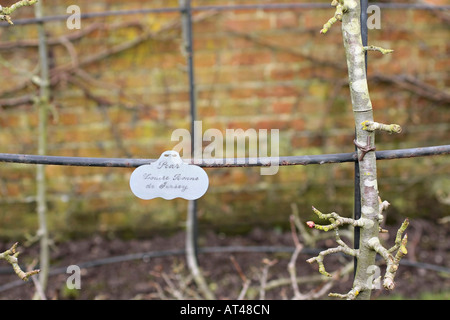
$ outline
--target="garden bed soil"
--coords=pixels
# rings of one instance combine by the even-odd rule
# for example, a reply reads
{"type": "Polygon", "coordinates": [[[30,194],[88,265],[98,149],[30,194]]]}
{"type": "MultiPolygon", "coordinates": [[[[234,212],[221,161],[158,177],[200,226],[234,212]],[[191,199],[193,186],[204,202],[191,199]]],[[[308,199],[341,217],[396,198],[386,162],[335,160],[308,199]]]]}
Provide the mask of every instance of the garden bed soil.
{"type": "MultiPolygon", "coordinates": [[[[180,232],[169,236],[158,235],[147,239],[124,240],[119,238],[96,235],[86,239],[68,241],[54,244],[51,248],[51,272],[46,293],[46,299],[200,299],[204,297],[194,282],[186,265],[184,253],[185,233],[180,232]],[[68,265],[81,265],[80,289],[68,290],[67,279],[73,274],[65,272],[68,265]],[[177,254],[157,257],[143,257],[138,254],[146,252],[175,253],[177,254]],[[106,263],[118,257],[133,258],[127,261],[106,263]]],[[[288,264],[293,252],[219,252],[217,253],[200,253],[197,259],[210,288],[218,299],[237,299],[243,287],[244,280],[250,280],[250,285],[245,296],[248,299],[290,299],[294,296],[292,286],[289,280],[288,264]],[[272,287],[277,281],[286,285],[272,287]],[[266,289],[261,290],[263,282],[266,289]]],[[[385,298],[424,299],[431,296],[440,299],[450,299],[450,274],[442,271],[430,270],[427,266],[432,265],[450,268],[450,257],[449,224],[440,224],[422,220],[413,220],[408,229],[408,254],[404,259],[413,264],[419,262],[428,265],[401,265],[396,277],[396,288],[391,294],[382,289],[373,291],[372,298],[377,299],[385,298]]],[[[246,235],[226,235],[221,233],[203,232],[199,237],[199,247],[232,247],[237,248],[258,246],[283,248],[290,247],[293,251],[294,245],[291,233],[256,228],[246,235]]],[[[0,299],[31,299],[36,291],[32,280],[22,284],[15,275],[8,271],[8,264],[2,261],[0,278],[0,299]]],[[[295,264],[298,277],[311,280],[319,276],[317,264],[308,264],[306,260],[315,255],[312,253],[300,253],[295,264]]],[[[332,272],[353,261],[352,258],[341,255],[330,255],[325,258],[326,271],[332,272]]],[[[330,292],[345,293],[351,288],[353,272],[349,271],[334,282],[330,292]]],[[[21,264],[29,263],[40,255],[36,244],[29,247],[19,246],[21,264]]],[[[302,293],[319,291],[325,283],[321,281],[300,283],[299,288],[302,293]]],[[[332,236],[330,239],[317,242],[315,249],[336,246],[332,236]]],[[[397,228],[393,226],[389,228],[389,236],[385,241],[391,247],[397,228]]],[[[381,275],[384,273],[385,264],[380,264],[381,275]]],[[[5,250],[12,243],[3,243],[5,250]]],[[[332,299],[325,295],[318,299],[332,299]]]]}

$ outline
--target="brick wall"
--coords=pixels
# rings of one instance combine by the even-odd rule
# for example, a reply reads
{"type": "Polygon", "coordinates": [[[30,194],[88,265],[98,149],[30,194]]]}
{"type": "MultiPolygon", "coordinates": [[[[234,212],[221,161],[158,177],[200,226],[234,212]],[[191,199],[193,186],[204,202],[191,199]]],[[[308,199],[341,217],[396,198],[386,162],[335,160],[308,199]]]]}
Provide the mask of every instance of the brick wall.
{"type": "MultiPolygon", "coordinates": [[[[198,119],[203,121],[203,129],[280,129],[280,156],[353,152],[353,120],[346,80],[347,73],[339,25],[334,26],[326,35],[319,35],[320,28],[333,14],[333,9],[321,10],[249,10],[220,12],[207,18],[197,13],[198,22],[194,25],[195,70],[198,92],[198,119]]],[[[170,141],[172,130],[189,127],[189,96],[185,59],[180,50],[181,40],[177,13],[119,16],[82,20],[81,30],[68,30],[64,21],[47,23],[53,79],[52,96],[53,107],[49,116],[48,154],[66,156],[156,158],[165,150],[173,149],[177,142],[170,141]],[[150,36],[124,50],[117,50],[142,36],[151,31],[150,36]],[[63,35],[70,43],[58,40],[63,35]]],[[[369,87],[377,121],[400,124],[405,128],[401,135],[377,135],[378,150],[448,144],[450,114],[448,96],[438,95],[448,87],[449,51],[448,30],[442,17],[427,11],[404,11],[383,9],[380,30],[370,30],[369,43],[395,49],[394,55],[369,54],[369,87]]],[[[209,192],[198,201],[200,228],[212,228],[226,232],[247,231],[256,224],[268,227],[286,227],[292,202],[297,204],[303,217],[310,217],[311,204],[325,211],[332,210],[351,215],[353,198],[353,163],[337,165],[282,167],[275,176],[261,176],[259,168],[207,169],[210,179],[209,192]]],[[[183,199],[142,201],[133,196],[127,183],[133,169],[47,166],[49,223],[53,236],[60,237],[97,232],[119,232],[123,235],[147,235],[162,230],[183,230],[187,203],[183,199]]],[[[29,81],[29,73],[35,71],[38,64],[35,25],[0,28],[2,78],[0,82],[0,152],[37,154],[37,112],[32,103],[11,103],[15,99],[35,95],[38,89],[29,81]]],[[[448,207],[437,199],[446,193],[444,177],[449,174],[448,156],[384,161],[378,162],[380,195],[392,203],[388,216],[394,218],[400,215],[431,217],[443,216],[448,207]]],[[[35,193],[35,166],[3,163],[0,167],[0,236],[7,237],[36,232],[37,224],[35,193]]],[[[79,1],[82,13],[177,6],[178,1],[121,1],[79,1]]],[[[73,1],[45,1],[45,15],[62,15],[73,1]]],[[[197,1],[192,5],[231,4],[244,1],[197,1]]],[[[12,18],[33,17],[33,8],[24,8],[12,18]]],[[[264,3],[260,0],[245,3],[264,3]]]]}

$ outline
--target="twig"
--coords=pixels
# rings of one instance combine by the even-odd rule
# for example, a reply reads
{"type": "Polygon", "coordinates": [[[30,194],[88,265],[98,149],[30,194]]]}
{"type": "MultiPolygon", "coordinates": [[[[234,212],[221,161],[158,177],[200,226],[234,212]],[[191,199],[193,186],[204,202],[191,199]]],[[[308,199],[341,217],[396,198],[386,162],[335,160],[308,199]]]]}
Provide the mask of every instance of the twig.
{"type": "Polygon", "coordinates": [[[363,130],[371,132],[377,130],[384,131],[390,133],[390,134],[395,133],[401,133],[402,129],[400,125],[396,124],[389,124],[389,125],[372,121],[366,120],[361,124],[363,130]]]}
{"type": "Polygon", "coordinates": [[[244,273],[243,273],[241,268],[234,257],[235,256],[230,256],[230,259],[235,268],[238,273],[239,277],[241,278],[242,282],[246,282],[247,280],[247,278],[244,273]]]}
{"type": "Polygon", "coordinates": [[[240,293],[239,294],[237,300],[243,300],[249,288],[251,283],[250,279],[247,279],[244,283],[240,293]]]}
{"type": "Polygon", "coordinates": [[[242,289],[241,290],[237,299],[239,300],[243,300],[250,286],[251,282],[251,280],[246,277],[242,270],[240,266],[234,257],[235,256],[230,256],[230,259],[239,275],[243,283],[242,289]]]}
{"type": "Polygon", "coordinates": [[[169,290],[168,290],[176,299],[180,300],[184,300],[185,298],[182,294],[175,286],[167,274],[163,272],[161,275],[161,276],[169,287],[169,290]]]}
{"type": "Polygon", "coordinates": [[[13,25],[14,24],[11,19],[10,15],[16,10],[24,6],[30,6],[38,2],[36,1],[38,0],[22,0],[15,3],[9,7],[1,7],[0,5],[0,20],[6,20],[9,24],[13,25]]]}
{"type": "Polygon", "coordinates": [[[355,227],[372,226],[371,222],[367,219],[362,218],[357,220],[350,218],[345,218],[334,212],[328,214],[324,214],[313,206],[312,205],[313,212],[317,214],[320,219],[324,219],[328,220],[332,223],[328,225],[319,225],[312,221],[307,221],[306,223],[308,227],[313,228],[324,231],[328,231],[336,229],[340,226],[345,225],[351,225],[355,227]]]}
{"type": "Polygon", "coordinates": [[[290,275],[291,283],[294,293],[294,299],[301,299],[304,297],[303,296],[300,291],[299,288],[297,280],[296,269],[295,265],[299,254],[303,248],[303,246],[299,241],[295,226],[295,219],[294,215],[291,215],[290,220],[291,230],[291,234],[295,245],[295,249],[288,264],[288,271],[290,275]]]}
{"type": "MultiPolygon", "coordinates": [[[[47,300],[47,298],[40,282],[36,277],[31,277],[31,278],[36,289],[35,297],[36,295],[38,296],[40,300],[47,300]]],[[[32,271],[34,267],[37,263],[37,260],[35,260],[27,267],[27,271],[30,272],[32,271]]]]}
{"type": "Polygon", "coordinates": [[[0,253],[0,259],[4,259],[5,260],[12,265],[14,271],[23,281],[27,281],[31,276],[36,274],[40,272],[40,270],[33,270],[25,272],[23,272],[18,263],[18,258],[19,252],[15,252],[18,245],[18,242],[17,242],[13,244],[11,248],[7,250],[2,253],[0,253]]]}
{"type": "Polygon", "coordinates": [[[388,54],[394,52],[394,50],[390,49],[385,49],[381,47],[370,45],[372,46],[366,46],[362,48],[366,51],[377,51],[383,54],[383,55],[388,54]]]}
{"type": "Polygon", "coordinates": [[[291,203],[291,209],[293,214],[291,216],[291,222],[293,222],[301,235],[303,239],[304,243],[305,243],[311,247],[314,247],[316,241],[315,237],[309,234],[301,221],[298,210],[298,207],[296,203],[291,203]]]}
{"type": "Polygon", "coordinates": [[[325,231],[335,230],[335,234],[336,242],[340,245],[337,247],[328,249],[320,252],[318,256],[311,258],[307,260],[308,263],[312,263],[317,262],[319,266],[319,272],[327,277],[331,277],[332,275],[326,271],[323,261],[325,256],[333,253],[342,252],[349,255],[358,257],[359,253],[359,250],[348,247],[341,239],[338,231],[340,226],[345,224],[349,224],[353,226],[363,227],[366,226],[372,226],[373,224],[371,220],[363,218],[356,220],[354,219],[341,217],[341,216],[334,212],[328,214],[324,214],[318,210],[314,207],[312,207],[314,212],[318,215],[319,218],[328,220],[332,223],[324,226],[315,224],[313,221],[308,221],[307,224],[310,228],[314,228],[325,231]]]}
{"type": "Polygon", "coordinates": [[[328,32],[332,25],[338,21],[342,21],[342,17],[344,13],[347,9],[343,1],[342,0],[336,1],[338,0],[333,0],[331,5],[336,7],[336,10],[334,16],[328,20],[328,22],[324,24],[323,28],[320,31],[321,34],[324,34],[328,32]]]}
{"type": "Polygon", "coordinates": [[[343,299],[351,300],[355,300],[356,298],[364,288],[357,286],[356,286],[353,288],[346,294],[331,293],[327,296],[333,297],[337,297],[343,299]]]}
{"type": "Polygon", "coordinates": [[[443,90],[441,90],[418,79],[419,78],[408,75],[400,75],[392,76],[381,74],[375,74],[370,78],[376,81],[381,82],[385,82],[389,84],[394,84],[401,88],[426,99],[437,103],[450,104],[450,94],[443,90]]]}
{"type": "Polygon", "coordinates": [[[158,296],[161,300],[166,300],[168,299],[164,292],[164,291],[161,287],[157,282],[154,282],[153,285],[155,288],[157,292],[158,296]]]}
{"type": "Polygon", "coordinates": [[[405,231],[409,224],[409,220],[410,219],[406,218],[397,232],[397,233],[394,246],[387,251],[390,253],[391,253],[399,249],[402,245],[402,235],[405,231]]]}
{"type": "Polygon", "coordinates": [[[265,295],[267,280],[268,272],[270,268],[271,267],[277,263],[278,261],[277,259],[271,260],[264,258],[266,259],[263,259],[264,266],[260,280],[261,283],[260,288],[260,300],[264,300],[265,299],[265,295]]]}

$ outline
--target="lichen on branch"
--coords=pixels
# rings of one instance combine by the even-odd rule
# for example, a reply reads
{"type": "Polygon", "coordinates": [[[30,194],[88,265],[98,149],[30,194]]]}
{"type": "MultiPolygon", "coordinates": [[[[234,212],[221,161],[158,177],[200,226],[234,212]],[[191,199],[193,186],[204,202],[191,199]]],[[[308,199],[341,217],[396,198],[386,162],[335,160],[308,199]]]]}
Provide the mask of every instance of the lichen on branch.
{"type": "Polygon", "coordinates": [[[40,272],[40,270],[34,270],[27,272],[22,271],[18,263],[18,258],[19,252],[16,251],[16,249],[18,244],[16,241],[11,248],[7,250],[2,253],[0,253],[0,259],[4,259],[5,260],[12,265],[13,269],[20,279],[24,281],[28,280],[30,276],[34,275],[40,272]]]}
{"type": "Polygon", "coordinates": [[[330,293],[329,293],[328,297],[335,297],[343,299],[352,300],[356,299],[356,298],[363,289],[363,288],[357,286],[353,288],[346,294],[330,293]]]}
{"type": "Polygon", "coordinates": [[[346,10],[346,6],[344,5],[344,1],[342,0],[336,1],[338,0],[333,0],[331,4],[331,5],[336,7],[336,10],[334,16],[327,21],[323,26],[323,27],[319,33],[324,34],[328,32],[332,25],[338,21],[342,21],[342,17],[344,13],[346,10]]]}
{"type": "MultiPolygon", "coordinates": [[[[360,254],[360,250],[351,248],[342,241],[339,235],[339,226],[346,225],[351,225],[355,227],[368,228],[373,228],[374,222],[370,219],[361,218],[356,220],[351,218],[345,218],[334,212],[328,214],[324,214],[312,206],[314,211],[320,219],[326,219],[331,223],[327,225],[319,225],[312,221],[305,222],[309,227],[324,231],[336,230],[336,241],[340,246],[321,251],[318,255],[307,260],[308,263],[317,263],[319,267],[319,272],[326,276],[331,277],[332,275],[326,271],[324,263],[324,257],[330,254],[341,252],[358,258],[360,254]]],[[[381,255],[387,264],[386,270],[383,282],[383,287],[388,290],[393,290],[395,287],[394,279],[399,266],[400,261],[407,253],[406,244],[407,246],[407,235],[401,238],[409,223],[409,219],[405,220],[397,232],[395,243],[390,249],[386,249],[380,242],[379,237],[373,237],[367,241],[367,247],[381,255]],[[394,256],[392,252],[396,252],[394,256]]],[[[364,285],[365,286],[358,285],[353,288],[346,294],[331,293],[329,296],[347,299],[356,299],[360,292],[367,290],[372,290],[375,285],[371,284],[370,286],[364,285]]],[[[379,209],[378,222],[380,223],[383,219],[382,212],[388,208],[390,202],[382,201],[379,197],[379,209]]],[[[380,228],[379,228],[379,232],[388,232],[380,228]]]]}
{"type": "Polygon", "coordinates": [[[394,52],[394,50],[390,49],[385,49],[381,47],[377,46],[369,45],[371,46],[365,46],[363,47],[364,51],[377,51],[383,54],[383,55],[388,54],[394,52]]]}
{"type": "Polygon", "coordinates": [[[13,25],[13,23],[10,16],[14,11],[22,7],[26,6],[30,6],[38,2],[38,0],[20,0],[22,1],[18,1],[9,7],[2,7],[0,4],[0,20],[6,20],[9,24],[13,25]]]}
{"type": "Polygon", "coordinates": [[[353,142],[357,148],[359,173],[359,184],[361,199],[361,218],[357,219],[345,218],[336,213],[324,214],[314,208],[314,212],[321,218],[329,221],[328,225],[318,225],[312,221],[306,222],[309,227],[325,231],[334,230],[345,224],[360,227],[359,249],[355,250],[347,247],[340,239],[337,232],[338,247],[322,251],[318,256],[307,261],[319,263],[319,271],[323,274],[327,274],[323,262],[324,256],[336,252],[348,253],[356,257],[357,265],[352,289],[346,294],[333,294],[333,296],[350,299],[357,299],[366,300],[370,299],[371,292],[380,278],[373,280],[369,271],[374,267],[377,252],[384,257],[388,264],[383,286],[391,290],[394,286],[393,280],[400,260],[406,253],[406,235],[402,240],[401,235],[406,227],[407,221],[400,229],[394,247],[388,250],[380,244],[379,232],[387,232],[380,227],[380,223],[383,219],[381,212],[387,208],[389,202],[381,202],[378,195],[377,165],[375,152],[376,148],[374,130],[383,130],[391,133],[401,131],[401,127],[397,125],[383,125],[375,122],[372,104],[368,88],[365,56],[367,51],[376,51],[386,54],[393,51],[375,46],[364,46],[361,33],[361,3],[357,0],[333,0],[332,5],[336,7],[334,15],[323,27],[320,33],[325,34],[337,20],[342,22],[342,33],[348,70],[348,79],[354,119],[356,137],[353,142]],[[394,256],[392,252],[396,252],[394,256]]]}
{"type": "Polygon", "coordinates": [[[342,217],[338,214],[334,212],[328,214],[324,214],[313,206],[312,208],[314,213],[317,214],[320,219],[328,220],[331,223],[327,225],[319,225],[311,221],[307,222],[308,227],[313,228],[324,231],[328,231],[336,229],[340,226],[345,225],[351,225],[355,227],[363,227],[367,223],[371,224],[370,220],[364,219],[363,218],[356,220],[355,219],[342,217]]]}
{"type": "Polygon", "coordinates": [[[334,212],[328,214],[324,214],[320,211],[313,207],[312,206],[313,212],[317,214],[320,219],[326,219],[331,223],[327,225],[319,225],[312,221],[305,222],[309,227],[324,231],[335,230],[336,236],[335,235],[336,242],[340,245],[337,247],[328,249],[320,252],[318,256],[308,259],[307,262],[311,264],[312,263],[317,262],[319,266],[319,272],[326,276],[331,277],[331,274],[326,271],[323,261],[325,256],[334,253],[341,252],[351,256],[358,256],[359,250],[350,248],[340,237],[339,232],[339,226],[345,225],[349,225],[363,227],[367,223],[371,224],[371,221],[366,219],[359,219],[357,220],[349,218],[342,217],[338,214],[334,212]]]}
{"type": "Polygon", "coordinates": [[[359,252],[359,250],[350,248],[350,247],[346,245],[344,241],[342,241],[339,234],[338,229],[335,230],[336,234],[336,241],[339,245],[338,247],[332,248],[322,251],[318,254],[318,256],[308,259],[307,262],[311,264],[315,262],[317,262],[319,267],[319,272],[324,275],[328,277],[332,277],[332,275],[326,271],[323,261],[325,256],[331,254],[341,252],[351,256],[358,256],[359,252]]]}
{"type": "Polygon", "coordinates": [[[367,120],[361,123],[362,127],[362,130],[369,131],[367,132],[372,132],[376,130],[383,131],[390,133],[390,134],[395,133],[400,133],[402,132],[402,128],[400,125],[396,124],[385,124],[367,120]]]}
{"type": "Polygon", "coordinates": [[[400,261],[407,253],[406,244],[407,246],[407,233],[402,239],[402,236],[406,229],[409,224],[409,220],[405,219],[398,231],[396,237],[394,246],[389,249],[387,249],[380,243],[379,239],[374,237],[368,241],[368,246],[382,256],[385,261],[387,265],[383,283],[383,287],[387,290],[392,290],[395,288],[395,284],[394,279],[399,266],[400,261]],[[396,251],[397,251],[395,255],[391,254],[396,251]]]}

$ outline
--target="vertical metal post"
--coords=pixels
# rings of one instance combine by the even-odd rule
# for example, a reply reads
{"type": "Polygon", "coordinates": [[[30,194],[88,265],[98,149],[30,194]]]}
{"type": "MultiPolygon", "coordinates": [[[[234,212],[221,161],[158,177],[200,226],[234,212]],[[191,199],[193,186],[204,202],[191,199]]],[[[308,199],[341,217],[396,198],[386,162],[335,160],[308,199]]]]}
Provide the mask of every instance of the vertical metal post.
{"type": "MultiPolygon", "coordinates": [[[[196,92],[194,72],[193,53],[192,21],[191,0],[179,0],[182,16],[183,49],[187,60],[187,68],[189,84],[190,100],[191,135],[191,154],[194,159],[196,154],[195,145],[195,126],[194,126],[196,118],[196,92]]],[[[197,236],[198,232],[197,221],[197,200],[193,200],[188,203],[186,249],[187,253],[195,257],[196,263],[198,259],[198,251],[197,236]]]]}
{"type": "MultiPolygon", "coordinates": [[[[367,24],[368,16],[367,10],[368,12],[368,0],[361,0],[361,30],[362,42],[363,46],[367,46],[368,44],[368,28],[367,24]]],[[[365,64],[366,74],[367,72],[367,50],[365,53],[365,64]]]]}
{"type": "MultiPolygon", "coordinates": [[[[354,190],[354,219],[358,219],[361,218],[361,203],[360,180],[360,175],[359,164],[356,160],[354,169],[355,173],[354,190]]],[[[367,46],[368,41],[367,12],[368,4],[368,0],[361,0],[361,32],[362,42],[363,46],[367,46]]],[[[359,250],[360,242],[360,228],[355,226],[354,231],[354,248],[359,250]]],[[[357,264],[357,259],[355,256],[354,261],[354,274],[356,274],[357,264]]],[[[365,54],[365,68],[367,74],[367,51],[365,54]]],[[[357,149],[355,145],[355,151],[357,155],[357,149]]],[[[356,129],[355,131],[355,137],[356,135],[356,129]]]]}
{"type": "MultiPolygon", "coordinates": [[[[361,218],[361,202],[360,181],[360,177],[359,162],[355,160],[354,169],[355,174],[354,179],[354,220],[361,218]]],[[[360,227],[354,227],[354,248],[359,250],[360,244],[360,227]]],[[[354,257],[354,275],[356,274],[357,266],[357,257],[354,257]]],[[[355,146],[355,151],[357,155],[357,149],[355,146]]],[[[355,135],[356,137],[356,130],[355,135]]]]}

